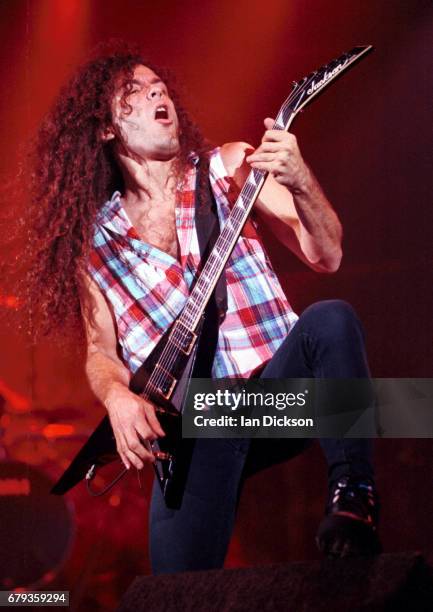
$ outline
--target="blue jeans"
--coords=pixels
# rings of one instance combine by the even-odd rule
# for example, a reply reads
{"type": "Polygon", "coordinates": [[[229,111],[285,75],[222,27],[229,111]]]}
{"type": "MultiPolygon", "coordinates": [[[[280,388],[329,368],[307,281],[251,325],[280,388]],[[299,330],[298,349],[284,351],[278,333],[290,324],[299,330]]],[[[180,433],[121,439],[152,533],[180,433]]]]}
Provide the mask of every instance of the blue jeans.
{"type": "MultiPolygon", "coordinates": [[[[166,507],[158,483],[154,482],[150,515],[150,551],[153,574],[221,568],[223,564],[234,524],[237,504],[243,482],[247,476],[263,468],[291,457],[310,445],[310,440],[284,439],[275,440],[261,439],[196,439],[181,508],[177,510],[166,507]]],[[[262,378],[368,378],[369,373],[361,324],[350,305],[340,300],[330,300],[313,304],[304,311],[290,333],[261,373],[262,378]]],[[[321,439],[320,443],[326,457],[330,482],[344,474],[373,478],[373,471],[371,459],[372,443],[370,439],[321,439]]]]}

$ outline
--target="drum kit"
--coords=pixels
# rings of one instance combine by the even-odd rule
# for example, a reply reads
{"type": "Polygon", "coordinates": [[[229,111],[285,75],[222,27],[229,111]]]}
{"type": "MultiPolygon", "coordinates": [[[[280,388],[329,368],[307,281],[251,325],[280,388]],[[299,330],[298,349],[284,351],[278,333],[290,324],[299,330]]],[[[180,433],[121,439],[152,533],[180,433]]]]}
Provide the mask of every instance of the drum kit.
{"type": "Polygon", "coordinates": [[[59,474],[68,463],[68,459],[86,439],[85,433],[78,434],[73,423],[79,420],[82,415],[77,409],[68,406],[51,409],[33,408],[30,401],[8,388],[4,382],[0,380],[0,550],[0,590],[19,588],[42,588],[54,579],[69,556],[73,540],[74,528],[73,505],[67,498],[50,495],[50,490],[59,474]]]}
{"type": "MultiPolygon", "coordinates": [[[[145,546],[146,517],[152,470],[128,474],[120,484],[101,497],[91,498],[83,482],[66,496],[51,495],[50,491],[55,483],[87,440],[94,426],[95,417],[102,406],[86,405],[85,412],[68,405],[48,407],[35,405],[27,398],[16,393],[0,379],[0,590],[27,590],[51,588],[55,585],[72,585],[76,589],[75,598],[84,588],[84,581],[90,591],[100,588],[108,574],[116,576],[115,566],[121,553],[126,563],[125,550],[129,551],[131,564],[135,562],[135,549],[139,550],[139,559],[145,546]],[[143,542],[136,536],[142,532],[143,542]]],[[[120,459],[100,470],[93,483],[97,490],[103,491],[122,467],[120,459]]]]}

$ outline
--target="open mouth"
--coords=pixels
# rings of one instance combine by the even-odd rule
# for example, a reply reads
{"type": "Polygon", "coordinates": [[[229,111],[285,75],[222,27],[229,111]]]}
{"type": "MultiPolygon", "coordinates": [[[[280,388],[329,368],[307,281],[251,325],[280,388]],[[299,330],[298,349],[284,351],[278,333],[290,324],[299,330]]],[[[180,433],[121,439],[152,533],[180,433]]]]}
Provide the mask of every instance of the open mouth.
{"type": "Polygon", "coordinates": [[[168,120],[169,118],[167,107],[164,105],[160,105],[156,108],[155,113],[155,120],[168,120]]]}

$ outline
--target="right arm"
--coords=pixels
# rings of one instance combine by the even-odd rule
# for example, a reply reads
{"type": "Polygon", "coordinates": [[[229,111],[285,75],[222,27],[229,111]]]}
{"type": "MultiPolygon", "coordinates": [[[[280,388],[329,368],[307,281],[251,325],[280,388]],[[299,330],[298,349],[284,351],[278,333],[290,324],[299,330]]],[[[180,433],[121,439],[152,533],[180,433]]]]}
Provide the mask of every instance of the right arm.
{"type": "Polygon", "coordinates": [[[117,451],[128,470],[131,464],[141,470],[144,461],[154,461],[153,453],[139,440],[152,441],[165,435],[156,416],[154,404],[129,391],[130,374],[117,355],[117,339],[114,319],[105,299],[95,282],[88,278],[87,283],[89,302],[93,312],[93,322],[85,318],[87,341],[86,373],[91,387],[96,396],[106,407],[116,441],[117,451]]]}

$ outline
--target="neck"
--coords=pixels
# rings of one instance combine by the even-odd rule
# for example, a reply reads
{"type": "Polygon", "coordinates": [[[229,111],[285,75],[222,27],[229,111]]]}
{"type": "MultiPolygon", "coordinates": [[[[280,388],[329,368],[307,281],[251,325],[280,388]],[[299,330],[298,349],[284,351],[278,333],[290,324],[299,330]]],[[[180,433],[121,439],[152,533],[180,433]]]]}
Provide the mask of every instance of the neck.
{"type": "Polygon", "coordinates": [[[136,161],[129,158],[120,159],[125,188],[124,199],[128,202],[139,201],[144,203],[149,202],[154,199],[164,199],[173,192],[176,182],[176,174],[175,170],[176,158],[165,160],[149,160],[136,161]]]}

